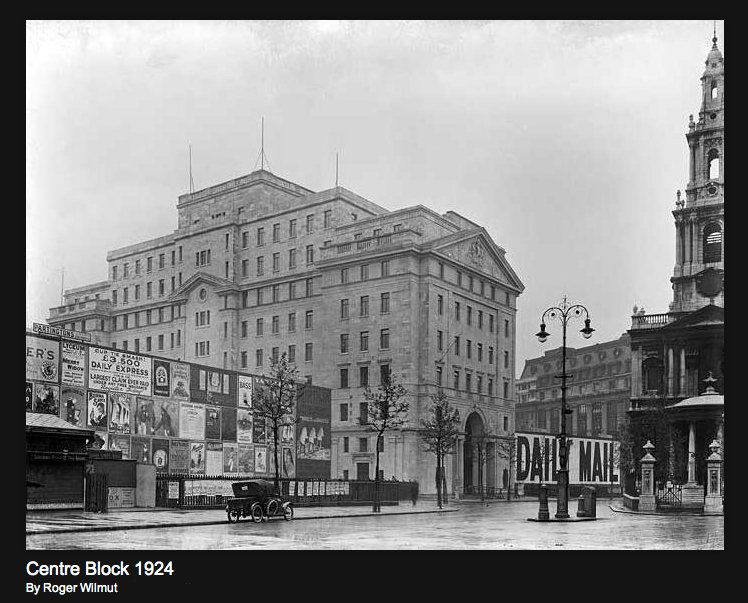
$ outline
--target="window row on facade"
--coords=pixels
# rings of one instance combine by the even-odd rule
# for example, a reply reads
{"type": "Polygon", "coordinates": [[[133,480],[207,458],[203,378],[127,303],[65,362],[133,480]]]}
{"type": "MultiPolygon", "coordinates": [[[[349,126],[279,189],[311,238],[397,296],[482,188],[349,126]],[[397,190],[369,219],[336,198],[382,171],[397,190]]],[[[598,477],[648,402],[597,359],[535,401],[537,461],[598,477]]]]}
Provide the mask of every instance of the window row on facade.
{"type": "MultiPolygon", "coordinates": [[[[112,316],[112,331],[119,331],[172,321],[182,317],[182,304],[174,304],[169,306],[163,306],[153,309],[148,309],[130,313],[119,314],[112,316]]],[[[207,315],[203,314],[203,325],[207,315]]],[[[198,318],[196,314],[196,327],[198,323],[198,318]]]]}
{"type": "MultiPolygon", "coordinates": [[[[166,279],[160,279],[157,281],[150,281],[145,284],[145,300],[153,299],[155,293],[158,297],[162,297],[166,295],[166,279]],[[154,282],[156,286],[154,289],[154,282]]],[[[181,272],[176,276],[172,276],[170,280],[170,292],[174,292],[176,288],[182,285],[182,274],[181,272]]],[[[133,301],[139,301],[143,298],[142,294],[143,292],[140,284],[136,284],[132,286],[133,294],[133,301]]],[[[130,287],[127,286],[122,289],[122,296],[121,300],[122,306],[130,303],[130,287]]],[[[119,305],[120,300],[119,295],[119,289],[112,289],[111,301],[114,306],[119,305]]]]}
{"type": "MultiPolygon", "coordinates": [[[[169,349],[179,348],[182,344],[182,332],[180,328],[175,331],[165,334],[159,334],[155,336],[138,337],[133,339],[131,349],[129,340],[112,341],[111,346],[116,349],[120,349],[124,351],[131,351],[135,353],[156,351],[164,351],[166,348],[167,334],[168,340],[169,349]]],[[[209,351],[203,354],[198,354],[198,349],[196,346],[196,355],[208,355],[209,351]]]]}
{"type": "Polygon", "coordinates": [[[183,262],[183,250],[182,246],[178,246],[178,248],[169,252],[162,252],[155,256],[148,256],[144,258],[126,261],[121,264],[121,272],[119,271],[120,265],[112,265],[111,270],[111,280],[115,281],[132,277],[139,276],[145,271],[146,274],[153,272],[155,267],[159,270],[164,270],[167,266],[167,257],[170,257],[170,267],[183,262]]]}
{"type": "MultiPolygon", "coordinates": [[[[499,301],[497,298],[497,289],[493,284],[488,287],[484,281],[471,275],[464,275],[461,270],[454,268],[450,269],[454,279],[448,279],[445,277],[446,271],[445,263],[439,262],[438,267],[439,278],[456,285],[472,293],[476,293],[493,301],[499,301]]],[[[513,297],[509,292],[505,292],[504,304],[511,307],[513,297]]]]}
{"type": "MultiPolygon", "coordinates": [[[[462,369],[453,369],[451,386],[453,390],[492,396],[497,395],[494,390],[494,378],[479,374],[472,370],[462,369]]],[[[435,379],[437,387],[451,387],[446,381],[444,373],[444,367],[438,364],[435,369],[435,379]]],[[[509,379],[504,379],[502,385],[503,385],[502,398],[509,399],[509,379]]]]}

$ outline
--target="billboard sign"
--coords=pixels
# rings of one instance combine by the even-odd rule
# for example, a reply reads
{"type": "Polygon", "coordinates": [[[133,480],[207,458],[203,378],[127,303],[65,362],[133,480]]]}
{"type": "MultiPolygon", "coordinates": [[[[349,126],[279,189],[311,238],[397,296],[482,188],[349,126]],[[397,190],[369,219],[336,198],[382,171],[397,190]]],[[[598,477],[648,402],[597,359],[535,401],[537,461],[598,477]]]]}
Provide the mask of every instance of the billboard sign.
{"type": "Polygon", "coordinates": [[[83,389],[66,387],[61,387],[60,418],[74,425],[83,427],[85,423],[85,418],[86,414],[85,407],[85,397],[83,389]]]}
{"type": "Polygon", "coordinates": [[[60,357],[59,352],[60,342],[43,338],[26,335],[26,379],[30,380],[43,381],[57,383],[59,380],[59,365],[60,357]]]}
{"type": "Polygon", "coordinates": [[[205,405],[185,402],[181,402],[179,413],[179,429],[180,437],[198,440],[204,439],[205,435],[205,405]]]}
{"type": "Polygon", "coordinates": [[[190,365],[181,363],[171,363],[171,397],[177,400],[184,401],[189,401],[190,399],[189,391],[190,383],[190,365]]]}
{"type": "Polygon", "coordinates": [[[171,394],[170,363],[162,360],[153,359],[153,395],[168,397],[171,394]]]}
{"type": "Polygon", "coordinates": [[[88,374],[88,387],[108,391],[115,391],[150,396],[152,392],[152,369],[151,358],[130,353],[125,351],[104,349],[96,346],[89,346],[88,374]]]}
{"type": "Polygon", "coordinates": [[[67,338],[72,339],[76,339],[87,342],[91,342],[91,335],[88,333],[84,333],[70,330],[39,323],[33,323],[32,328],[33,332],[43,334],[67,338]]]}
{"type": "Polygon", "coordinates": [[[69,385],[79,387],[85,387],[86,355],[86,346],[81,343],[72,342],[63,340],[61,344],[62,367],[61,376],[61,381],[63,385],[69,385]]]}

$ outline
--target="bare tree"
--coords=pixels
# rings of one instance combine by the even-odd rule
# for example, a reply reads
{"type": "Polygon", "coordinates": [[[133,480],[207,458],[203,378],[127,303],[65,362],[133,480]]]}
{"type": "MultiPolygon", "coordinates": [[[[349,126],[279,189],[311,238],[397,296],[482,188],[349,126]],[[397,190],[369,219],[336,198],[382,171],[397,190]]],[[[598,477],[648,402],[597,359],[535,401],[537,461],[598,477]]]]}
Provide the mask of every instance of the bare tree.
{"type": "Polygon", "coordinates": [[[496,436],[487,429],[480,435],[471,437],[472,444],[476,457],[478,468],[478,487],[480,492],[481,500],[485,500],[485,488],[483,482],[483,467],[487,465],[489,456],[488,449],[488,444],[496,442],[496,436]]]}
{"type": "Polygon", "coordinates": [[[423,429],[421,436],[425,444],[426,451],[435,453],[437,462],[436,474],[437,506],[442,509],[442,501],[446,502],[447,495],[446,488],[446,478],[444,468],[444,457],[454,449],[457,441],[459,425],[459,412],[456,408],[452,407],[443,391],[439,389],[437,393],[431,395],[432,402],[429,419],[421,421],[423,429]]]}
{"type": "Polygon", "coordinates": [[[508,466],[507,473],[507,481],[506,485],[507,489],[507,501],[511,500],[511,491],[512,469],[516,464],[517,456],[517,447],[516,438],[504,438],[497,440],[497,453],[499,457],[507,461],[508,466]]]}
{"type": "Polygon", "coordinates": [[[278,490],[280,483],[280,465],[278,453],[279,435],[282,429],[292,427],[296,422],[295,407],[299,377],[298,370],[294,364],[289,363],[285,351],[278,359],[270,358],[270,364],[269,375],[261,377],[256,379],[252,393],[253,408],[252,413],[254,417],[261,417],[272,428],[275,466],[275,486],[278,490]]]}
{"type": "Polygon", "coordinates": [[[366,425],[377,434],[376,445],[375,494],[373,504],[373,512],[381,511],[380,495],[380,451],[382,447],[383,436],[386,431],[400,427],[406,422],[409,405],[404,398],[408,392],[402,385],[397,382],[394,376],[388,372],[382,374],[382,383],[373,391],[368,385],[364,390],[363,395],[367,403],[366,425]]]}

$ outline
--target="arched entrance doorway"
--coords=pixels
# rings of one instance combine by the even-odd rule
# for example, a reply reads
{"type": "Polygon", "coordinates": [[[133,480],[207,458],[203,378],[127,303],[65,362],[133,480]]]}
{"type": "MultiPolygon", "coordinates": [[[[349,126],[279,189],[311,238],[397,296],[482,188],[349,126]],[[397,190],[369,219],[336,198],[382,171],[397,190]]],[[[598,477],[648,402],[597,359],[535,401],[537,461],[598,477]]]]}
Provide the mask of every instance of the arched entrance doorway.
{"type": "Polygon", "coordinates": [[[465,426],[465,436],[463,452],[463,485],[465,494],[479,494],[495,487],[496,460],[495,455],[495,444],[488,436],[484,421],[479,412],[473,412],[468,416],[465,426]]]}

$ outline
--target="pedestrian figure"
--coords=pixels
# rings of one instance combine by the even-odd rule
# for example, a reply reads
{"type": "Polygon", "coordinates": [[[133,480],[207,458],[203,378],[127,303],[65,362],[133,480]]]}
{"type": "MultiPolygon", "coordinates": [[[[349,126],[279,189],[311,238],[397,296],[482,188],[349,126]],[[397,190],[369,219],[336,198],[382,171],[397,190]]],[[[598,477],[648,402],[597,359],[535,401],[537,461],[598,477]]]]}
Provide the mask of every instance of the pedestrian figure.
{"type": "Polygon", "coordinates": [[[415,506],[418,498],[418,487],[416,482],[412,482],[411,485],[411,495],[412,505],[415,506]]]}

